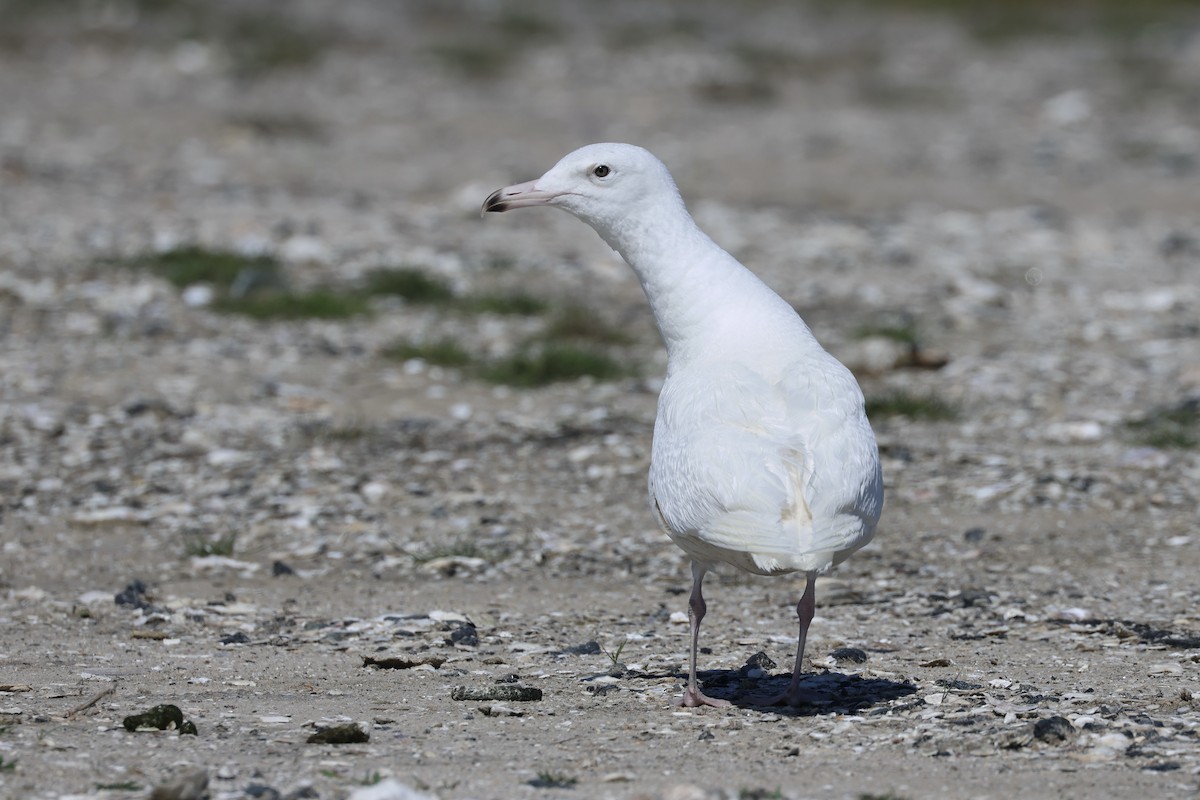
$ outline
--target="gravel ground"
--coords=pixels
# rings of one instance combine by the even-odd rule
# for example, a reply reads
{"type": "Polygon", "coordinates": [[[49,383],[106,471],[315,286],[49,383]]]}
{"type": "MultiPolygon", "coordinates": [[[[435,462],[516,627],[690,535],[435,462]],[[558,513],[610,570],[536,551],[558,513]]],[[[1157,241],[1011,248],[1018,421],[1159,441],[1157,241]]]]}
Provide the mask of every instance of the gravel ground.
{"type": "MultiPolygon", "coordinates": [[[[1184,12],[1123,36],[1099,24],[995,36],[955,16],[915,16],[898,0],[857,5],[762,3],[737,11],[716,3],[147,3],[32,4],[5,0],[0,72],[0,797],[405,797],[403,787],[439,798],[1186,797],[1200,793],[1200,449],[1200,216],[1194,187],[1200,160],[1200,23],[1184,12]],[[643,143],[668,162],[701,225],[798,307],[825,345],[855,369],[874,408],[889,495],[876,541],[822,581],[808,651],[813,703],[799,709],[677,709],[686,662],[688,565],[647,512],[644,483],[663,353],[635,278],[588,229],[563,214],[530,211],[479,221],[478,207],[491,188],[537,176],[571,148],[603,139],[643,143]],[[359,286],[376,267],[415,266],[467,297],[521,290],[556,306],[585,307],[624,336],[602,345],[634,375],[524,389],[486,383],[472,370],[386,356],[394,341],[452,338],[475,358],[502,359],[553,327],[553,314],[515,316],[376,296],[352,318],[263,321],[217,311],[211,287],[178,287],[129,261],[186,246],[278,258],[293,288],[359,286]],[[125,730],[127,716],[174,704],[198,732],[125,730]],[[310,744],[310,735],[348,723],[369,741],[310,744]]],[[[724,573],[710,579],[701,676],[712,695],[736,698],[782,686],[791,667],[799,581],[724,573]]]]}

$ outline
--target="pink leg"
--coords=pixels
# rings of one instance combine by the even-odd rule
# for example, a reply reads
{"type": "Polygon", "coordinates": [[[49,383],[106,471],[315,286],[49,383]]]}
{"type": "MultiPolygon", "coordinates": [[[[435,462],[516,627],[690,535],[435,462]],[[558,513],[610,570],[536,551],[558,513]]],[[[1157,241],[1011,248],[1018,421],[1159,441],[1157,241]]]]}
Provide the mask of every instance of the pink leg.
{"type": "Polygon", "coordinates": [[[702,595],[702,582],[707,569],[694,561],[692,565],[693,587],[689,602],[689,615],[691,638],[690,663],[688,684],[679,705],[691,708],[703,706],[727,707],[732,704],[726,700],[710,698],[700,690],[697,681],[697,666],[699,627],[706,613],[706,604],[702,595]]]}
{"type": "Polygon", "coordinates": [[[800,705],[804,699],[800,694],[799,685],[801,680],[803,659],[808,631],[815,612],[815,591],[816,573],[807,573],[805,589],[797,605],[797,613],[799,621],[798,646],[794,671],[788,688],[781,694],[764,701],[763,705],[772,705],[785,704],[793,706],[800,705]]]}

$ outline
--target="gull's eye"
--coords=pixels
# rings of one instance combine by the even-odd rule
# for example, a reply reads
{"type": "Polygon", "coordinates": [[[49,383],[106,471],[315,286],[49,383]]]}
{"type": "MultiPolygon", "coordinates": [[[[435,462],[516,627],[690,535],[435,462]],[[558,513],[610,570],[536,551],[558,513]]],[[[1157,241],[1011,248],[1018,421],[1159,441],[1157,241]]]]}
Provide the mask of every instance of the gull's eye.
{"type": "Polygon", "coordinates": [[[604,164],[598,164],[592,168],[592,174],[599,178],[606,178],[611,172],[610,167],[604,164]]]}

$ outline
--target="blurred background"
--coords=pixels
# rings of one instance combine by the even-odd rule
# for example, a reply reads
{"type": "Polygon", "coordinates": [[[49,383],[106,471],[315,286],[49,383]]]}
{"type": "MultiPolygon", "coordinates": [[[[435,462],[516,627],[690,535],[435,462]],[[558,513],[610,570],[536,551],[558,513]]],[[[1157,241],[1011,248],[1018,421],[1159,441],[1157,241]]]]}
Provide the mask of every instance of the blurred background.
{"type": "MultiPolygon", "coordinates": [[[[418,418],[477,424],[561,425],[583,412],[649,421],[664,357],[635,278],[595,236],[564,214],[532,212],[478,219],[479,204],[494,187],[537,177],[564,154],[591,140],[642,143],[667,161],[701,226],[795,304],[828,347],[862,378],[889,464],[894,502],[965,498],[968,504],[1140,507],[1148,496],[1182,509],[1196,487],[1146,494],[1115,467],[1168,469],[1195,453],[1200,382],[1196,163],[1200,155],[1200,6],[1184,0],[746,2],[228,2],[192,0],[4,0],[0,47],[0,340],[4,345],[7,492],[16,506],[126,508],[151,502],[135,487],[94,476],[150,469],[156,458],[119,443],[108,465],[94,437],[128,437],[123,426],[148,408],[166,409],[144,436],[212,457],[213,476],[305,450],[315,425],[349,449],[374,426],[418,418]],[[58,480],[80,492],[40,499],[58,480]],[[1031,452],[1030,440],[1078,450],[1031,452]],[[949,467],[942,437],[963,451],[949,467]]],[[[212,520],[173,522],[219,538],[230,524],[218,508],[212,520]]]]}
{"type": "MultiPolygon", "coordinates": [[[[60,686],[75,660],[134,676],[165,698],[185,687],[203,730],[216,717],[257,732],[263,691],[307,717],[373,718],[396,678],[367,672],[347,648],[443,648],[468,669],[498,675],[517,668],[474,652],[433,625],[433,609],[478,623],[482,654],[499,649],[546,680],[563,720],[576,713],[580,674],[641,662],[660,701],[584,698],[615,711],[573,718],[629,745],[618,767],[662,781],[662,751],[643,738],[661,728],[685,649],[685,557],[655,527],[644,498],[655,403],[666,358],[635,276],[585,225],[552,209],[478,216],[494,188],[535,178],[581,144],[606,140],[640,143],[663,158],[701,226],[801,311],[822,343],[859,376],[883,457],[888,502],[876,541],[822,582],[812,644],[814,662],[844,643],[864,648],[865,670],[914,683],[931,704],[972,686],[968,719],[939,722],[939,712],[871,697],[878,724],[763,746],[758,732],[692,759],[714,782],[740,773],[771,750],[819,757],[771,762],[792,782],[799,762],[826,764],[831,787],[867,770],[888,786],[899,766],[930,777],[925,797],[963,781],[959,753],[969,739],[978,781],[1024,781],[1011,795],[1126,792],[1195,774],[1194,668],[1140,662],[1170,638],[1195,658],[1200,500],[1200,3],[1186,0],[0,0],[0,604],[12,660],[29,686],[60,686]],[[1079,749],[1124,771],[1079,770],[1077,760],[1030,772],[1028,752],[992,742],[1018,725],[1096,704],[1111,736],[1079,749]],[[189,666],[213,655],[250,681],[205,689],[189,666]],[[215,650],[235,630],[289,647],[215,650]],[[127,632],[155,618],[163,638],[130,643],[127,632]],[[1004,697],[1005,709],[980,707],[982,692],[1004,697]],[[394,622],[429,622],[423,639],[394,622]]],[[[440,694],[379,738],[400,748],[440,748],[454,731],[456,753],[427,777],[487,797],[492,772],[525,787],[551,726],[531,714],[525,737],[477,738],[440,694]]],[[[790,666],[793,583],[714,576],[706,659],[728,673],[759,646],[790,666]]],[[[18,749],[17,780],[60,785],[126,781],[127,740],[96,734],[90,717],[54,727],[0,726],[18,749]]],[[[296,777],[270,737],[219,734],[212,742],[247,774],[296,777]]],[[[574,764],[589,733],[563,733],[563,763],[574,764]]],[[[400,678],[407,690],[451,679],[430,671],[400,678]]],[[[155,749],[155,770],[178,763],[177,750],[155,749]]],[[[106,700],[111,728],[132,701],[106,700]]],[[[354,778],[380,766],[353,755],[354,778]]]]}
{"type": "Polygon", "coordinates": [[[34,183],[43,172],[85,176],[95,192],[178,192],[201,186],[220,191],[357,192],[361,200],[420,199],[437,206],[474,180],[482,185],[537,171],[582,141],[629,140],[644,143],[666,158],[693,195],[746,205],[830,212],[880,212],[919,202],[975,209],[1034,202],[1081,210],[1117,204],[1106,196],[1131,192],[1129,208],[1180,208],[1195,161],[1200,46],[1196,41],[1198,8],[1187,0],[980,0],[873,0],[727,3],[709,2],[372,2],[144,0],[3,0],[3,63],[5,186],[34,183]]]}
{"type": "MultiPolygon", "coordinates": [[[[635,277],[591,232],[564,214],[537,210],[479,220],[479,204],[493,188],[536,177],[576,146],[604,139],[640,143],[665,159],[702,227],[798,307],[823,341],[862,378],[890,465],[892,497],[1013,499],[1014,506],[1143,503],[1097,471],[1128,463],[1164,470],[1197,444],[1199,308],[1200,5],[1184,0],[872,0],[787,2],[443,1],[0,0],[0,319],[8,448],[5,485],[12,504],[99,507],[150,504],[142,489],[95,476],[150,469],[156,458],[120,443],[107,463],[95,437],[123,439],[132,414],[161,409],[145,440],[184,439],[190,456],[216,453],[211,478],[310,447],[314,425],[351,450],[372,426],[414,419],[576,425],[578,414],[625,414],[648,423],[664,356],[635,277]],[[979,466],[967,487],[929,483],[948,468],[911,453],[950,434],[979,466]],[[1080,449],[1087,468],[1054,454],[1025,452],[1028,439],[1080,449]],[[1017,464],[977,453],[1011,449],[1017,464]]],[[[206,537],[228,535],[220,512],[208,522],[184,521],[206,537]]]]}
{"type": "MultiPolygon", "coordinates": [[[[666,160],[700,224],[799,308],[826,345],[861,376],[891,464],[893,498],[963,496],[1030,504],[1128,504],[1119,477],[1076,479],[1081,466],[1023,468],[977,456],[972,486],[936,489],[928,481],[949,468],[912,458],[914,436],[930,442],[952,431],[971,453],[985,434],[1024,461],[1028,439],[1082,447],[1096,470],[1129,460],[1158,470],[1196,446],[1199,379],[1197,170],[1200,147],[1200,5],[1182,0],[745,2],[266,2],[179,0],[0,0],[0,302],[9,438],[6,485],[15,503],[37,503],[36,463],[81,487],[67,505],[127,506],[129,486],[91,494],[54,437],[97,414],[123,426],[131,408],[170,407],[177,427],[198,426],[196,452],[230,449],[270,460],[312,442],[295,432],[314,424],[352,435],[388,421],[430,418],[487,425],[514,415],[562,420],[592,405],[649,417],[664,357],[636,279],[595,236],[566,215],[540,211],[478,219],[479,204],[494,187],[539,176],[565,153],[593,140],[635,141],[666,160]]],[[[198,526],[205,536],[224,536],[220,520],[198,526]]],[[[83,424],[78,446],[96,451],[83,424]]]]}
{"type": "Polygon", "coordinates": [[[611,139],[642,144],[667,161],[701,225],[797,305],[833,350],[868,380],[900,367],[970,369],[964,356],[1044,354],[1049,343],[1107,344],[1106,359],[1133,357],[1153,378],[1114,385],[1081,357],[1066,358],[1083,380],[1057,389],[982,386],[1057,417],[1098,386],[1117,403],[1178,407],[1200,384],[1197,367],[1156,361],[1196,345],[1196,181],[1200,136],[1200,5],[1186,0],[870,0],[787,2],[467,2],[140,0],[0,0],[0,261],[7,332],[108,336],[159,345],[232,333],[246,342],[264,333],[253,320],[347,320],[346,326],[288,329],[305,354],[379,353],[487,374],[496,359],[518,358],[493,376],[499,383],[545,383],[582,374],[617,377],[624,368],[570,351],[548,366],[535,339],[594,338],[602,351],[624,341],[649,376],[662,359],[634,279],[598,240],[564,215],[540,213],[478,221],[474,214],[491,188],[537,176],[580,144],[611,139]],[[589,305],[586,316],[617,331],[575,331],[547,313],[566,304],[589,305]],[[1122,344],[1143,339],[1168,343],[1147,356],[1122,344]],[[219,317],[179,314],[181,308],[214,310],[219,317]]]}

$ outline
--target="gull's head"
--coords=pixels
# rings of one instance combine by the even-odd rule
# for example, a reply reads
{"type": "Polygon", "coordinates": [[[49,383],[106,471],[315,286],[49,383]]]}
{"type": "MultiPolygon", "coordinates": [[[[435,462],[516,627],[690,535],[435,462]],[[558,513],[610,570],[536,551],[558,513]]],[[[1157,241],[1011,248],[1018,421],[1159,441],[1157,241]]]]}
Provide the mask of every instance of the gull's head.
{"type": "Polygon", "coordinates": [[[594,227],[603,235],[623,227],[622,221],[653,207],[682,206],[676,186],[665,166],[647,150],[630,144],[605,143],[585,146],[567,155],[545,174],[535,180],[498,189],[485,200],[482,212],[501,212],[519,208],[545,205],[558,207],[568,211],[594,227]]]}

